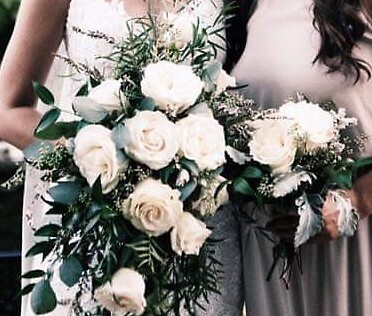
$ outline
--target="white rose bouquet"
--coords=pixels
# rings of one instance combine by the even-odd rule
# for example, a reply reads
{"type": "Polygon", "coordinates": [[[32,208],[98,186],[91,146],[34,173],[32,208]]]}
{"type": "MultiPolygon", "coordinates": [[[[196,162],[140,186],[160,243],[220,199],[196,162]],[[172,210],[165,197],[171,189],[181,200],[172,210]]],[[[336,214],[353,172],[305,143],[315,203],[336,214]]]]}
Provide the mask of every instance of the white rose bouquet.
{"type": "MultiPolygon", "coordinates": [[[[228,151],[233,165],[229,180],[224,183],[230,187],[231,198],[241,202],[253,201],[262,212],[262,220],[257,221],[262,225],[267,220],[278,218],[291,212],[295,212],[299,219],[293,242],[285,246],[280,242],[274,249],[275,260],[280,258],[293,259],[299,247],[322,230],[323,226],[322,209],[326,196],[330,194],[339,207],[340,215],[338,226],[340,235],[350,236],[355,233],[357,222],[357,212],[351,208],[350,201],[342,197],[340,189],[349,189],[359,167],[371,164],[371,159],[355,159],[363,149],[363,144],[369,139],[363,135],[355,137],[353,131],[357,123],[357,119],[347,117],[344,109],[337,109],[332,102],[313,103],[306,100],[301,96],[300,101],[288,101],[277,109],[258,110],[252,101],[243,100],[238,96],[228,103],[215,105],[215,113],[225,127],[227,144],[231,146],[228,151]]],[[[286,269],[291,265],[285,265],[286,269]]]]}
{"type": "MultiPolygon", "coordinates": [[[[31,271],[23,277],[38,280],[23,290],[25,294],[31,291],[32,306],[36,314],[48,313],[55,308],[59,294],[53,287],[53,279],[57,268],[60,279],[75,293],[72,306],[77,315],[135,314],[158,315],[179,314],[180,309],[193,313],[195,306],[211,292],[218,292],[218,272],[220,268],[213,258],[212,240],[208,240],[211,232],[204,222],[206,216],[213,214],[219,206],[227,201],[226,191],[214,196],[215,190],[222,181],[220,175],[225,159],[225,131],[212,114],[210,106],[215,98],[221,98],[229,84],[234,85],[234,80],[226,74],[215,60],[217,49],[210,36],[217,32],[211,27],[204,29],[197,24],[184,28],[189,18],[152,17],[131,21],[127,36],[120,42],[109,41],[113,47],[113,54],[107,57],[116,67],[115,78],[109,78],[67,59],[70,65],[91,78],[79,90],[73,103],[72,121],[60,121],[61,109],[56,105],[52,92],[35,82],[35,90],[40,99],[50,107],[41,120],[35,132],[38,141],[24,151],[29,164],[44,172],[42,179],[50,187],[43,198],[50,207],[48,214],[59,215],[62,221],[37,228],[35,236],[44,237],[28,251],[27,256],[41,255],[48,258],[46,271],[31,271]],[[176,29],[172,35],[164,23],[172,23],[176,29]],[[98,304],[85,304],[87,295],[98,304]],[[48,141],[59,140],[54,148],[48,141]]],[[[108,39],[103,35],[78,29],[80,33],[102,40],[108,39]]],[[[217,20],[214,27],[220,31],[223,20],[217,20]]]]}

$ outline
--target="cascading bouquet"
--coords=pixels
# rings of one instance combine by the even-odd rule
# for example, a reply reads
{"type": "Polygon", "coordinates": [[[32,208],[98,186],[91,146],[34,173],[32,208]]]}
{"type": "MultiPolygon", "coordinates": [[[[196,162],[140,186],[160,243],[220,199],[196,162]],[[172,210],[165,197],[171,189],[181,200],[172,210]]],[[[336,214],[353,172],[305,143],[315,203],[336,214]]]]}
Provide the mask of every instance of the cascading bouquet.
{"type": "Polygon", "coordinates": [[[37,315],[55,310],[59,288],[53,289],[53,279],[56,274],[75,295],[72,301],[73,312],[77,315],[125,315],[129,314],[164,315],[172,313],[178,316],[183,309],[194,315],[195,309],[212,292],[218,292],[219,264],[213,257],[213,240],[206,242],[211,233],[203,220],[227,200],[227,194],[221,192],[215,197],[215,190],[221,181],[220,175],[225,159],[225,144],[224,129],[213,116],[209,107],[234,80],[226,74],[215,60],[218,47],[211,39],[217,37],[223,23],[222,13],[213,26],[204,28],[189,21],[189,30],[179,26],[177,16],[170,14],[133,20],[128,23],[128,34],[120,43],[103,34],[76,29],[78,33],[111,43],[114,52],[107,57],[116,67],[115,78],[106,78],[98,72],[66,58],[67,62],[76,69],[89,75],[90,79],[78,92],[73,103],[74,119],[68,122],[59,120],[62,111],[57,105],[51,92],[39,84],[34,84],[37,96],[50,107],[41,120],[35,132],[39,140],[25,150],[26,159],[34,167],[43,172],[42,180],[50,187],[43,198],[50,208],[47,214],[60,216],[61,222],[40,227],[35,231],[35,236],[45,237],[28,251],[27,256],[42,254],[47,264],[47,271],[35,270],[27,273],[22,277],[40,280],[24,288],[23,294],[31,293],[32,308],[37,315]],[[49,140],[66,139],[52,147],[49,140]]]}
{"type": "Polygon", "coordinates": [[[323,227],[322,208],[328,194],[336,204],[340,213],[337,224],[340,236],[352,236],[357,229],[358,213],[351,205],[350,200],[344,196],[343,189],[350,189],[354,178],[358,170],[371,164],[371,159],[366,158],[355,160],[369,138],[365,135],[353,136],[352,128],[357,125],[357,119],[347,116],[344,108],[337,109],[332,102],[312,103],[299,94],[299,100],[287,102],[277,109],[261,110],[256,109],[253,101],[244,100],[238,96],[232,97],[233,101],[225,102],[224,106],[216,104],[215,109],[216,116],[225,127],[227,143],[231,146],[229,152],[235,164],[230,180],[223,184],[229,185],[232,199],[254,201],[264,216],[274,218],[287,214],[296,213],[300,219],[294,235],[294,242],[280,240],[274,248],[274,263],[267,279],[269,279],[277,262],[280,258],[284,259],[282,273],[284,281],[290,276],[292,264],[297,257],[299,247],[321,231],[323,227]]]}

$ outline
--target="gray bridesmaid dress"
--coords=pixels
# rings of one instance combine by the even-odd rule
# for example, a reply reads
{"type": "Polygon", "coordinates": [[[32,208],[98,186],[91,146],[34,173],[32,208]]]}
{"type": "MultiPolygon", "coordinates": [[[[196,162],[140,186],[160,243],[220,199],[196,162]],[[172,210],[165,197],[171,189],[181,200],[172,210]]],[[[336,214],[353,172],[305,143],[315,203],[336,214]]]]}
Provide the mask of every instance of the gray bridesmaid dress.
{"type": "MultiPolygon", "coordinates": [[[[312,64],[320,43],[320,37],[312,23],[312,0],[258,0],[258,5],[248,24],[248,39],[243,55],[233,71],[239,84],[249,84],[243,91],[246,97],[254,99],[265,108],[280,106],[283,101],[299,92],[304,92],[313,102],[331,98],[340,107],[346,108],[347,114],[358,118],[359,131],[372,135],[372,81],[363,77],[357,84],[353,84],[353,78],[347,78],[339,73],[327,74],[327,68],[319,63],[312,64]]],[[[265,281],[272,262],[272,245],[252,224],[243,223],[241,229],[245,294],[247,316],[372,316],[372,216],[360,221],[358,232],[354,238],[340,238],[336,241],[319,244],[307,244],[302,247],[302,274],[296,268],[288,291],[280,280],[277,269],[270,282],[265,281]]],[[[352,52],[372,65],[372,29],[370,28],[352,52]]],[[[254,209],[249,208],[250,215],[264,223],[266,219],[258,215],[254,209]]],[[[365,150],[365,155],[372,155],[372,143],[365,150]]]]}

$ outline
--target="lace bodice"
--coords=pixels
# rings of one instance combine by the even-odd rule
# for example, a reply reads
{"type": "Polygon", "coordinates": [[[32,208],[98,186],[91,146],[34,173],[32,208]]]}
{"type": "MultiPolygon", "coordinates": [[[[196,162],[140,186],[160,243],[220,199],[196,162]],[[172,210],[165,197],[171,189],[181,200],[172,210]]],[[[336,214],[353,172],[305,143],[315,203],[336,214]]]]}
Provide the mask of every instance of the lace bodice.
{"type": "MultiPolygon", "coordinates": [[[[132,18],[126,11],[122,0],[71,0],[66,25],[65,40],[66,52],[61,55],[66,55],[75,63],[81,63],[88,66],[91,70],[95,68],[106,77],[112,77],[114,71],[112,63],[106,58],[101,58],[110,55],[113,46],[103,39],[91,38],[85,34],[91,32],[101,33],[118,41],[126,36],[127,32],[127,22],[132,18]]],[[[179,14],[186,14],[190,15],[200,22],[201,26],[211,26],[221,12],[223,5],[223,0],[188,0],[179,14]]],[[[71,112],[71,105],[73,97],[77,91],[86,80],[86,76],[78,73],[73,69],[69,69],[62,72],[64,79],[62,83],[53,84],[60,93],[60,106],[66,110],[71,112]]],[[[218,57],[222,62],[224,57],[224,53],[220,51],[218,57]]],[[[220,46],[224,46],[220,38],[216,37],[212,41],[219,41],[220,46]]]]}
{"type": "MultiPolygon", "coordinates": [[[[122,0],[71,0],[70,7],[66,27],[66,40],[69,57],[76,62],[82,62],[103,72],[104,76],[110,76],[112,71],[109,60],[99,58],[110,54],[112,47],[103,40],[98,40],[95,38],[90,38],[76,31],[78,28],[84,32],[97,31],[118,40],[127,34],[127,28],[126,24],[131,18],[124,9],[124,5],[122,0]]],[[[211,25],[222,10],[223,0],[191,0],[185,5],[185,9],[178,14],[190,14],[198,17],[202,26],[211,25]]]]}

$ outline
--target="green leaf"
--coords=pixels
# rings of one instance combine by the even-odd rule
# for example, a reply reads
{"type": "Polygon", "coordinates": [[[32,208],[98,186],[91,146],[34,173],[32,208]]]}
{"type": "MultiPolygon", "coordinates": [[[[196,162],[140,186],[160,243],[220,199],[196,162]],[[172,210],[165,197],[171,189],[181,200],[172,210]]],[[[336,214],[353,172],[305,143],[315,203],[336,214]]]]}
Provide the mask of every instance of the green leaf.
{"type": "Polygon", "coordinates": [[[93,200],[99,204],[102,204],[103,198],[102,188],[101,181],[101,176],[99,176],[94,183],[92,189],[92,196],[93,200]]]}
{"type": "Polygon", "coordinates": [[[194,176],[198,176],[199,174],[199,170],[198,166],[195,161],[187,159],[188,158],[183,157],[180,161],[181,166],[182,166],[189,171],[194,176]]]}
{"type": "Polygon", "coordinates": [[[125,127],[123,124],[117,124],[112,130],[112,138],[115,144],[118,148],[124,148],[126,141],[124,137],[125,133],[124,132],[126,128],[125,127]]]}
{"type": "Polygon", "coordinates": [[[36,133],[35,136],[40,139],[53,140],[55,140],[61,138],[61,137],[70,138],[75,136],[78,130],[79,124],[79,122],[75,121],[71,121],[73,122],[57,122],[42,130],[36,133]]]}
{"type": "Polygon", "coordinates": [[[340,186],[347,189],[351,189],[352,185],[352,176],[351,171],[342,171],[338,173],[335,179],[336,183],[340,186]]]}
{"type": "Polygon", "coordinates": [[[54,248],[54,243],[52,242],[47,241],[43,241],[38,243],[37,243],[34,245],[27,251],[26,256],[27,257],[36,256],[34,255],[43,254],[44,259],[54,248]]]}
{"type": "Polygon", "coordinates": [[[94,217],[90,219],[84,230],[84,234],[88,233],[96,224],[100,219],[101,217],[101,215],[99,214],[94,217]]]}
{"type": "Polygon", "coordinates": [[[35,285],[35,283],[31,283],[22,288],[21,292],[20,290],[20,295],[23,296],[28,294],[31,293],[35,285]]]}
{"type": "Polygon", "coordinates": [[[44,86],[37,82],[33,82],[33,87],[36,94],[40,100],[44,103],[48,105],[54,105],[55,101],[54,97],[51,91],[49,90],[44,86]]]}
{"type": "Polygon", "coordinates": [[[156,107],[156,103],[155,103],[154,99],[147,97],[145,97],[139,104],[137,109],[141,111],[154,111],[156,107]]]}
{"type": "Polygon", "coordinates": [[[174,163],[171,163],[166,167],[160,170],[160,175],[162,182],[166,184],[169,180],[173,172],[175,171],[176,167],[174,163]]]}
{"type": "Polygon", "coordinates": [[[232,187],[234,191],[235,192],[243,195],[250,196],[254,196],[255,194],[252,188],[248,182],[243,178],[239,177],[233,181],[232,187]]]}
{"type": "Polygon", "coordinates": [[[193,192],[196,188],[197,186],[197,182],[194,180],[192,180],[186,184],[181,190],[181,201],[185,201],[193,192]]]}
{"type": "Polygon", "coordinates": [[[38,133],[48,128],[55,123],[58,119],[61,113],[61,110],[57,108],[54,108],[48,111],[44,114],[34,132],[35,136],[38,136],[38,133]]]}
{"type": "Polygon", "coordinates": [[[39,159],[41,150],[45,152],[52,152],[53,148],[53,144],[47,141],[36,140],[36,141],[27,147],[23,150],[23,154],[26,160],[29,161],[35,161],[39,159]]]}
{"type": "Polygon", "coordinates": [[[352,167],[355,171],[356,170],[360,168],[363,168],[372,166],[372,157],[365,157],[367,158],[363,158],[359,159],[353,163],[352,167]]]}
{"type": "Polygon", "coordinates": [[[231,183],[230,182],[229,180],[225,180],[218,184],[218,185],[215,191],[214,195],[214,199],[217,199],[218,195],[223,189],[224,188],[231,183]]]}
{"type": "Polygon", "coordinates": [[[71,287],[76,284],[79,280],[83,271],[83,268],[79,260],[74,256],[71,256],[66,259],[63,262],[59,269],[60,275],[61,280],[68,286],[71,287]]]}
{"type": "Polygon", "coordinates": [[[241,176],[248,179],[258,179],[262,178],[263,174],[263,173],[259,168],[252,166],[247,166],[244,170],[241,176]]]}
{"type": "Polygon", "coordinates": [[[45,213],[48,215],[60,215],[64,214],[68,211],[68,207],[64,205],[62,205],[49,201],[46,203],[52,204],[52,208],[51,208],[45,213]]]}
{"type": "Polygon", "coordinates": [[[89,84],[87,83],[85,83],[78,91],[76,94],[76,96],[87,96],[89,93],[89,84]]]}
{"type": "Polygon", "coordinates": [[[124,246],[121,252],[120,259],[120,261],[119,262],[121,267],[125,267],[127,264],[129,260],[130,260],[134,253],[133,249],[128,247],[124,246]]]}
{"type": "Polygon", "coordinates": [[[54,224],[48,224],[38,229],[34,234],[35,236],[48,237],[57,237],[59,232],[61,229],[62,228],[58,225],[54,224]]]}
{"type": "Polygon", "coordinates": [[[45,274],[46,273],[42,270],[31,270],[33,271],[29,271],[22,275],[21,278],[29,279],[43,277],[45,274]]]}
{"type": "Polygon", "coordinates": [[[77,182],[60,182],[55,186],[51,187],[48,191],[48,193],[51,197],[55,203],[59,203],[65,205],[69,205],[75,202],[78,197],[81,190],[81,184],[77,182]]]}
{"type": "Polygon", "coordinates": [[[31,298],[31,305],[33,312],[37,315],[45,314],[54,310],[57,304],[56,296],[53,290],[50,285],[49,281],[45,280],[42,280],[35,285],[32,291],[31,298]]]}

